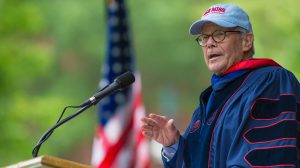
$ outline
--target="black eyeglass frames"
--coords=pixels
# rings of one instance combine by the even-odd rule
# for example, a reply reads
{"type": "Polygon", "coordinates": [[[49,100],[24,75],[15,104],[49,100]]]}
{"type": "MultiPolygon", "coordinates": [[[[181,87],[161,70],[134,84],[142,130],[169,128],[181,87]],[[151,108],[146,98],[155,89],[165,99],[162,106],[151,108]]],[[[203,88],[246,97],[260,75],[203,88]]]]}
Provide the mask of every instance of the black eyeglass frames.
{"type": "Polygon", "coordinates": [[[211,34],[209,35],[205,34],[201,34],[195,39],[200,46],[205,47],[210,36],[211,36],[214,41],[218,43],[219,42],[223,41],[226,37],[226,34],[230,32],[231,33],[245,33],[241,31],[237,31],[231,30],[233,31],[227,31],[217,30],[215,31],[211,34]]]}

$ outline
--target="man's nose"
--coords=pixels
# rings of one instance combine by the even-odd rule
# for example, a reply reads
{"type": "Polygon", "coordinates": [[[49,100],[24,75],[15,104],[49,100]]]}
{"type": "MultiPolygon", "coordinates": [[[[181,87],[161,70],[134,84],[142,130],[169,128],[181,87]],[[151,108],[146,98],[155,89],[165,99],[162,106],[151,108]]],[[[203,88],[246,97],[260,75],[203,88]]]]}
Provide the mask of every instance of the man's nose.
{"type": "Polygon", "coordinates": [[[211,47],[216,45],[216,43],[212,36],[209,36],[206,44],[207,47],[211,47]]]}

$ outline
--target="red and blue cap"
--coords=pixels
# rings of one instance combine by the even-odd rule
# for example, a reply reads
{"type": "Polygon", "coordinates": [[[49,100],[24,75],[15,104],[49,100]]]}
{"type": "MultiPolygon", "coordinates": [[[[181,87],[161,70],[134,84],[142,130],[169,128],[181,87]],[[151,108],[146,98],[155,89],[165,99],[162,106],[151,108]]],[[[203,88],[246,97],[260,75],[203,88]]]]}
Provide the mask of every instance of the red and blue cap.
{"type": "Polygon", "coordinates": [[[207,9],[203,15],[200,20],[198,20],[192,24],[189,30],[190,34],[193,35],[201,34],[203,25],[207,22],[211,22],[216,24],[222,27],[239,27],[243,28],[249,32],[252,32],[252,26],[250,22],[248,14],[242,9],[238,6],[233,4],[218,4],[214,5],[207,9]]]}

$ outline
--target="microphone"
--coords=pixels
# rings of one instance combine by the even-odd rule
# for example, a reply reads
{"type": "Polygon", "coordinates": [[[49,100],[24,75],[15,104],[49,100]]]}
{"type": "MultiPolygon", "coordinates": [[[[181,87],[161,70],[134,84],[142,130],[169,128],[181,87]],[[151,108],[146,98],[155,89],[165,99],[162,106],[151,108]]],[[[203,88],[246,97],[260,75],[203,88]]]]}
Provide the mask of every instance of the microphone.
{"type": "Polygon", "coordinates": [[[135,78],[131,71],[127,71],[119,76],[115,79],[114,79],[113,83],[110,84],[96,93],[96,94],[91,97],[79,106],[84,106],[88,104],[95,104],[104,97],[111,94],[116,91],[121,90],[132,84],[135,80],[135,78]]]}
{"type": "MultiPolygon", "coordinates": [[[[117,77],[111,84],[104,88],[99,91],[94,95],[82,104],[79,106],[72,106],[75,107],[81,107],[81,109],[77,112],[67,117],[62,120],[59,119],[56,124],[46,131],[42,136],[34,148],[32,152],[32,157],[37,157],[40,148],[43,143],[50,137],[54,130],[66,122],[70,120],[80,114],[91,106],[95,104],[99,101],[104,97],[114,92],[122,89],[128,86],[133,83],[135,79],[134,75],[130,72],[129,71],[117,77]]],[[[64,112],[64,110],[61,116],[61,118],[64,112]]]]}

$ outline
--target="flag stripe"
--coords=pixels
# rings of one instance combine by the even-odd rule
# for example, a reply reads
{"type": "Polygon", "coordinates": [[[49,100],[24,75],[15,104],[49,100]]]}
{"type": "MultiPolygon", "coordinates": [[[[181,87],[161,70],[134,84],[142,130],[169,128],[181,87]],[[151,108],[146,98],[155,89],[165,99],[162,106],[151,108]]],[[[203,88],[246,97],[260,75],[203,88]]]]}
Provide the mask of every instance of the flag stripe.
{"type": "MultiPolygon", "coordinates": [[[[126,140],[127,140],[133,125],[133,117],[130,117],[130,121],[127,127],[120,137],[118,142],[115,144],[109,147],[109,149],[106,154],[105,158],[104,158],[102,163],[100,165],[101,168],[104,167],[111,165],[112,165],[113,161],[116,159],[117,155],[126,142],[126,140]]],[[[102,129],[100,128],[100,134],[104,135],[102,129]]]]}
{"type": "Polygon", "coordinates": [[[92,166],[100,168],[112,168],[116,167],[129,168],[146,168],[150,166],[148,147],[148,143],[141,133],[141,117],[145,115],[141,92],[141,81],[139,75],[135,70],[134,59],[132,49],[130,45],[130,39],[127,22],[125,5],[124,0],[108,0],[107,3],[107,24],[108,28],[107,51],[104,65],[102,67],[102,77],[100,81],[100,88],[114,81],[115,78],[121,74],[129,70],[130,71],[135,72],[136,82],[130,87],[103,99],[99,102],[98,111],[99,116],[98,121],[99,123],[94,141],[92,157],[92,166]]]}

